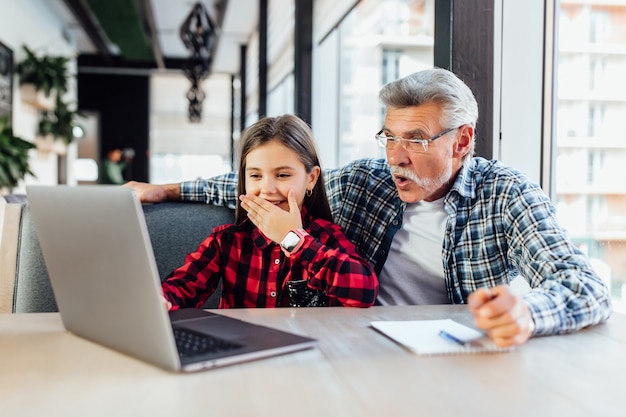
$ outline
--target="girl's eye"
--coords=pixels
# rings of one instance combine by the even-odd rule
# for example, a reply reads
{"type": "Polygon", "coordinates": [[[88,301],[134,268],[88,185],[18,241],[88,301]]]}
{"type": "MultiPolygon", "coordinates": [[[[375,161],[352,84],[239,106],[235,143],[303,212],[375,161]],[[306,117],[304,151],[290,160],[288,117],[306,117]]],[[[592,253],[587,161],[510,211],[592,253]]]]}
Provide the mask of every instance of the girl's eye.
{"type": "Polygon", "coordinates": [[[252,173],[253,174],[249,174],[249,178],[256,179],[256,178],[260,178],[260,175],[252,173]]]}
{"type": "Polygon", "coordinates": [[[277,176],[280,178],[285,178],[290,177],[290,174],[284,173],[279,173],[277,176]]]}

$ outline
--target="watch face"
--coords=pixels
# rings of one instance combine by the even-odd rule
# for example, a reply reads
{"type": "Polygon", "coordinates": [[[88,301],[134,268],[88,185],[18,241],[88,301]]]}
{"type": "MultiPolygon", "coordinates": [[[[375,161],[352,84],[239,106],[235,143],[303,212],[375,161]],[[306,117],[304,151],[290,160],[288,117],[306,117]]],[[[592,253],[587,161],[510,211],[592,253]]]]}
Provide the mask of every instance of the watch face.
{"type": "Polygon", "coordinates": [[[293,250],[297,245],[300,241],[300,237],[295,233],[291,230],[286,236],[281,243],[281,245],[285,250],[289,252],[293,250]]]}

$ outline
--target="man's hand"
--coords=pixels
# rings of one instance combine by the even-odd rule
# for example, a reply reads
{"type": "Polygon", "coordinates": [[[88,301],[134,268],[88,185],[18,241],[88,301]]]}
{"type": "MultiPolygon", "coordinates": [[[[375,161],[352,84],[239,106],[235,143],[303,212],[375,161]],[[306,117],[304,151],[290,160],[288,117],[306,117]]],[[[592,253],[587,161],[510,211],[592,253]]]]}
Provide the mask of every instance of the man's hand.
{"type": "Polygon", "coordinates": [[[532,319],[529,307],[521,297],[512,294],[508,286],[501,285],[493,288],[482,288],[471,294],[468,299],[468,305],[478,327],[486,332],[490,339],[499,346],[504,347],[520,345],[527,341],[532,336],[532,319]]]}
{"type": "Polygon", "coordinates": [[[134,189],[139,198],[142,203],[157,203],[170,200],[180,200],[180,184],[164,184],[160,185],[134,181],[130,181],[122,186],[134,189]]]}
{"type": "Polygon", "coordinates": [[[249,218],[260,230],[264,235],[276,243],[280,243],[285,237],[290,230],[302,228],[302,222],[300,209],[298,207],[293,190],[290,190],[288,194],[289,212],[280,208],[260,197],[251,195],[244,195],[240,196],[242,208],[247,212],[249,218]]]}

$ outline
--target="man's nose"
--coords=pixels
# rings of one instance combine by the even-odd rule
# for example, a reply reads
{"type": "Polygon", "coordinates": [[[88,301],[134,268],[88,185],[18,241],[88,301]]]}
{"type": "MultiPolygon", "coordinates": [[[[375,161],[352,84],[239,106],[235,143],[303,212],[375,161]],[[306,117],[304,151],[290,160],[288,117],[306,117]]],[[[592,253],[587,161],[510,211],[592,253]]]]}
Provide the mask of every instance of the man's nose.
{"type": "Polygon", "coordinates": [[[388,161],[393,165],[398,165],[404,163],[409,162],[408,152],[405,147],[406,145],[404,141],[400,141],[402,142],[396,144],[393,148],[387,148],[386,153],[388,161]]]}

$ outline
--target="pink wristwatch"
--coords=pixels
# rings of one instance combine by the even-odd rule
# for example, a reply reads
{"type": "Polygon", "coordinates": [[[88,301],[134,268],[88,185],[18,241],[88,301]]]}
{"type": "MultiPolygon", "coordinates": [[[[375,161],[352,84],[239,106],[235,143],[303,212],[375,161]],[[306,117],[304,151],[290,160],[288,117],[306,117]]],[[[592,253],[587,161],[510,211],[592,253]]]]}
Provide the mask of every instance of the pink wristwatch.
{"type": "Polygon", "coordinates": [[[304,237],[309,234],[303,229],[294,229],[289,231],[281,243],[281,246],[286,255],[289,256],[294,253],[298,251],[304,242],[304,237]]]}

